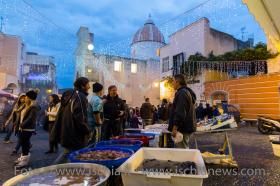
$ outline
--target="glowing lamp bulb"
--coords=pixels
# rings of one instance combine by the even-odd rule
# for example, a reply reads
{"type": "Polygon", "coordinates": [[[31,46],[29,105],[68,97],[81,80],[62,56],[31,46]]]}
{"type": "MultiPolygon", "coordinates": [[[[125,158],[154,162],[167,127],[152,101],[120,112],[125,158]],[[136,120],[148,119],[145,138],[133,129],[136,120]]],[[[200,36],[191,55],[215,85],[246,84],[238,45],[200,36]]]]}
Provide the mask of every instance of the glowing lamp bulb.
{"type": "Polygon", "coordinates": [[[94,48],[93,44],[88,44],[88,50],[92,51],[94,48]]]}

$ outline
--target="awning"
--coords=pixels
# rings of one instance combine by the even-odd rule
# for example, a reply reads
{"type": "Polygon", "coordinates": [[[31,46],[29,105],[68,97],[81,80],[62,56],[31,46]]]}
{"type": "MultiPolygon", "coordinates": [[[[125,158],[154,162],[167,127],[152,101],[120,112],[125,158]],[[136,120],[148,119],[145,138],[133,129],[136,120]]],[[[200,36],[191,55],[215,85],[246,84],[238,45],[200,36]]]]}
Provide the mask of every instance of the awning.
{"type": "Polygon", "coordinates": [[[269,47],[276,52],[276,51],[280,52],[280,1],[278,0],[243,0],[243,3],[245,3],[250,11],[263,29],[266,35],[268,42],[269,47]]]}
{"type": "Polygon", "coordinates": [[[5,91],[1,90],[0,91],[0,97],[1,97],[14,98],[12,99],[19,97],[16,95],[14,95],[5,91]]]}

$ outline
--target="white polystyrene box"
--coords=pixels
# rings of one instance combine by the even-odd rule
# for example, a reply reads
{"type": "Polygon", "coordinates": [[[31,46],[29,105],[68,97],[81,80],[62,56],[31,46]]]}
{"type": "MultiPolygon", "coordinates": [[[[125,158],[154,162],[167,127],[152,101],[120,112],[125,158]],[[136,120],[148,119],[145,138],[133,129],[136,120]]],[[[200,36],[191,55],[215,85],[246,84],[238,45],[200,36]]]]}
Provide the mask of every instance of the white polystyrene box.
{"type": "Polygon", "coordinates": [[[280,157],[280,144],[273,144],[272,142],[272,147],[274,155],[278,157],[280,157]]]}
{"type": "Polygon", "coordinates": [[[280,141],[280,135],[269,135],[269,139],[272,141],[280,141]]]}
{"type": "Polygon", "coordinates": [[[203,182],[203,179],[208,178],[208,176],[204,162],[200,151],[195,149],[181,149],[159,148],[141,148],[122,165],[122,166],[117,169],[121,173],[124,186],[202,186],[203,182]],[[154,173],[137,172],[135,171],[142,163],[145,159],[170,160],[180,162],[190,161],[195,162],[197,169],[197,175],[186,175],[159,173],[154,174],[154,173]]]}

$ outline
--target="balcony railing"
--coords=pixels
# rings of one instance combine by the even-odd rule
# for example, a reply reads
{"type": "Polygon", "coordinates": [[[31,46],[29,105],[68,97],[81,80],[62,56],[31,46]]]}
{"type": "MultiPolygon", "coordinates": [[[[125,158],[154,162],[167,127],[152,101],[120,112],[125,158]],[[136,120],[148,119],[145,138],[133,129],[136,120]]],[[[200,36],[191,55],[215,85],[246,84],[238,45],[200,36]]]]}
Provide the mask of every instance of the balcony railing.
{"type": "Polygon", "coordinates": [[[267,74],[267,61],[261,60],[263,61],[188,61],[184,62],[179,68],[181,69],[173,69],[173,72],[180,72],[180,73],[185,75],[188,79],[193,79],[204,72],[214,72],[221,75],[221,77],[227,76],[228,79],[241,77],[248,76],[252,76],[260,74],[267,74]]]}

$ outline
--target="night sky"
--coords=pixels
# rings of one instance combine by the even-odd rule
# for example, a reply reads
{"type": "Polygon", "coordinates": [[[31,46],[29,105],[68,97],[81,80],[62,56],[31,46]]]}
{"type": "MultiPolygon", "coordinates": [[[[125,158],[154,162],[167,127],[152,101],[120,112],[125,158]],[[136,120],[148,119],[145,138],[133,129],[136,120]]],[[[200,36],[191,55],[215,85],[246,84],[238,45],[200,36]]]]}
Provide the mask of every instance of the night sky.
{"type": "Polygon", "coordinates": [[[129,45],[135,32],[142,26],[150,13],[152,18],[164,35],[167,42],[168,36],[177,30],[202,17],[207,17],[210,21],[211,27],[233,35],[241,40],[242,34],[241,29],[244,28],[243,38],[245,39],[249,36],[254,36],[255,42],[266,42],[265,36],[262,30],[241,0],[190,0],[186,1],[178,0],[58,0],[0,0],[0,14],[4,19],[4,33],[21,36],[27,46],[27,51],[36,52],[42,54],[54,56],[57,69],[57,80],[59,88],[72,87],[74,67],[74,52],[76,44],[76,33],[80,26],[87,26],[95,35],[95,51],[97,52],[125,56],[129,56],[129,45]]]}

